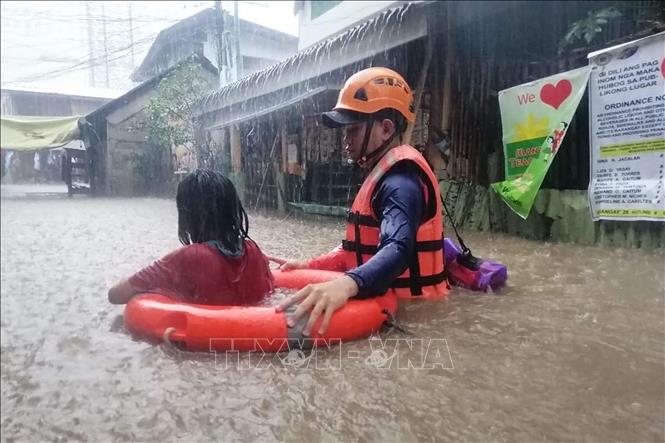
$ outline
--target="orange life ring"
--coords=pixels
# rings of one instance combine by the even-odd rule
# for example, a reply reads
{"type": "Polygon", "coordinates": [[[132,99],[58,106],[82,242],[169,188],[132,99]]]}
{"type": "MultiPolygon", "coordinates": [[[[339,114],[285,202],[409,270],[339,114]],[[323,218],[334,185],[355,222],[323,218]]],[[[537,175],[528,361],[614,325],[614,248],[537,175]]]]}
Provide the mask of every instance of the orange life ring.
{"type": "MultiPolygon", "coordinates": [[[[275,352],[320,345],[363,338],[379,330],[388,318],[395,315],[397,308],[397,298],[391,293],[383,296],[360,300],[351,300],[343,307],[334,313],[327,331],[322,336],[316,333],[320,319],[308,338],[303,337],[301,332],[307,321],[306,315],[293,329],[286,326],[286,312],[276,312],[274,307],[252,306],[215,306],[180,303],[160,294],[140,294],[131,299],[125,308],[124,321],[128,330],[135,335],[154,340],[167,340],[180,343],[188,350],[199,351],[222,351],[226,350],[275,352]]],[[[309,284],[330,280],[342,274],[337,272],[304,269],[284,272],[273,270],[277,287],[297,289],[309,284]]]]}

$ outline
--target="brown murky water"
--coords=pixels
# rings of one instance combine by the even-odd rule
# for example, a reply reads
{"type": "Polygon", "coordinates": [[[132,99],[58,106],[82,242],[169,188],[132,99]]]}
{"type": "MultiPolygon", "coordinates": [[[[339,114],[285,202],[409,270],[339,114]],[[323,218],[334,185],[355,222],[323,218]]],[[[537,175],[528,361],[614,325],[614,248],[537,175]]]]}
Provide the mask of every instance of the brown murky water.
{"type": "MultiPolygon", "coordinates": [[[[664,358],[665,256],[637,251],[533,242],[514,237],[476,233],[466,234],[477,255],[493,258],[509,266],[509,287],[497,295],[478,295],[455,289],[446,302],[403,304],[398,317],[407,334],[394,331],[384,337],[384,349],[366,339],[316,354],[316,364],[290,365],[277,360],[248,369],[222,363],[211,354],[196,354],[134,340],[122,329],[122,308],[106,303],[106,289],[114,282],[177,246],[175,202],[155,199],[80,199],[2,200],[1,295],[2,441],[207,441],[412,441],[455,440],[478,441],[662,441],[665,437],[665,367],[664,358]],[[416,343],[425,343],[438,354],[419,351],[416,343]]],[[[250,232],[267,253],[304,259],[333,247],[342,233],[340,220],[317,221],[252,214],[250,232]]]]}

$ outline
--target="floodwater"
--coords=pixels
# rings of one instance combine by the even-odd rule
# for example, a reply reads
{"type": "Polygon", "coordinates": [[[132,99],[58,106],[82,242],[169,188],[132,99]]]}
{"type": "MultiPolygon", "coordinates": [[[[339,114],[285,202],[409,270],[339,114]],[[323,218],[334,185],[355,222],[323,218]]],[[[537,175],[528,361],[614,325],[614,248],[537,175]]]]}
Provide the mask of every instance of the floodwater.
{"type": "MultiPolygon", "coordinates": [[[[172,347],[133,340],[122,327],[122,307],[107,304],[106,291],[110,285],[177,246],[175,202],[158,199],[31,198],[1,200],[1,269],[2,441],[9,441],[447,441],[661,441],[665,438],[664,347],[665,257],[660,253],[532,242],[517,237],[469,232],[466,239],[477,255],[493,258],[509,267],[509,286],[498,294],[480,295],[456,289],[445,302],[413,302],[402,304],[397,318],[405,333],[394,330],[383,333],[383,342],[363,340],[315,352],[316,360],[272,360],[257,362],[242,354],[235,365],[211,354],[188,353],[172,347]]],[[[250,217],[250,234],[268,254],[303,259],[333,248],[342,233],[341,220],[311,220],[292,215],[271,216],[252,213],[250,217]]]]}

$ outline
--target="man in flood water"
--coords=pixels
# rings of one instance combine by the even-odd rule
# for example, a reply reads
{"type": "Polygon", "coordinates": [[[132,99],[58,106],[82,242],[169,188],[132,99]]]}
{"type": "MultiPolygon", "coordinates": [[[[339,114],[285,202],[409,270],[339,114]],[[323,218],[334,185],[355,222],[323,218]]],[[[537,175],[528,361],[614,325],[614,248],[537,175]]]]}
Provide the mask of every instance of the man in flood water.
{"type": "Polygon", "coordinates": [[[309,311],[309,318],[302,332],[304,336],[309,336],[318,319],[324,316],[317,331],[320,335],[325,333],[333,313],[346,304],[349,298],[366,298],[385,294],[390,291],[400,297],[441,298],[447,294],[448,286],[444,275],[443,226],[441,202],[437,179],[422,154],[412,146],[402,144],[402,136],[408,124],[415,121],[412,91],[401,75],[391,69],[375,67],[360,71],[349,78],[340,92],[335,109],[322,115],[324,124],[332,128],[343,127],[346,152],[367,174],[347,218],[345,241],[329,253],[305,263],[289,261],[282,265],[283,270],[308,268],[344,271],[345,275],[333,281],[311,285],[301,290],[276,307],[278,312],[295,303],[300,303],[293,314],[286,319],[290,328],[309,311]]]}

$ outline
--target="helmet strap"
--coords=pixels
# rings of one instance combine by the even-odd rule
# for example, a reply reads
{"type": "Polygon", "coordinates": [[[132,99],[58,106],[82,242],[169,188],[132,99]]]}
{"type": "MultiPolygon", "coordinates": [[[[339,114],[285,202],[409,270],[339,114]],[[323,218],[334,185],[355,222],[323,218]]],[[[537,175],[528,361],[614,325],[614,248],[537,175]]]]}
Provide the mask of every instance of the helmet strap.
{"type": "Polygon", "coordinates": [[[373,127],[374,119],[372,115],[370,115],[365,124],[365,131],[364,138],[359,158],[357,161],[357,164],[362,167],[366,164],[367,158],[366,154],[371,133],[372,127],[373,127]]]}
{"type": "Polygon", "coordinates": [[[362,167],[366,165],[369,160],[384,152],[385,148],[394,140],[397,134],[397,130],[376,149],[372,153],[367,154],[367,149],[371,132],[372,126],[375,120],[372,115],[367,122],[366,130],[360,157],[357,162],[358,165],[362,167]]]}

